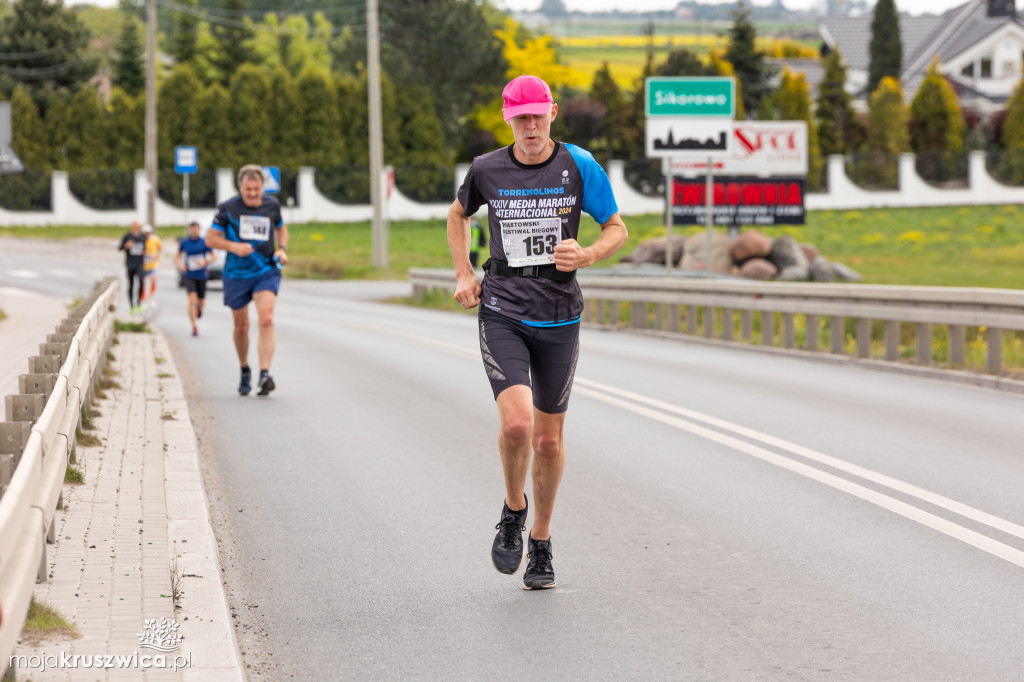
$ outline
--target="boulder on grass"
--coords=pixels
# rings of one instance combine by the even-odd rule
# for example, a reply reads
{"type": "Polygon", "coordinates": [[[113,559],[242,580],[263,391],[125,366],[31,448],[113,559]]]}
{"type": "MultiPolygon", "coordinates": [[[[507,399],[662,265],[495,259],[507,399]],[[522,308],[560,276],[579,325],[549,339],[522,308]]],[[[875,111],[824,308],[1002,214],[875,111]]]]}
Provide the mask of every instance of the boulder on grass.
{"type": "Polygon", "coordinates": [[[792,265],[780,270],[776,278],[779,281],[806,281],[810,279],[810,267],[807,265],[792,265]]]}
{"type": "Polygon", "coordinates": [[[740,267],[739,274],[746,278],[761,280],[770,280],[778,273],[778,269],[768,259],[759,257],[746,260],[740,267]]]}
{"type": "Polygon", "coordinates": [[[779,269],[780,274],[790,267],[798,267],[806,269],[809,275],[809,269],[810,263],[797,243],[791,236],[785,235],[774,240],[768,259],[779,269]]]}
{"type": "Polygon", "coordinates": [[[765,258],[770,254],[772,246],[772,239],[757,230],[748,230],[740,235],[732,244],[730,248],[730,255],[735,263],[741,264],[752,258],[765,258]]]}
{"type": "MultiPolygon", "coordinates": [[[[682,263],[682,268],[692,270],[707,270],[707,234],[702,232],[691,236],[686,239],[682,263]]],[[[734,268],[734,263],[729,253],[730,245],[728,237],[723,233],[713,232],[711,261],[714,272],[728,273],[734,268]]]]}
{"type": "Polygon", "coordinates": [[[816,259],[821,255],[819,249],[814,245],[810,243],[801,243],[800,247],[806,258],[809,263],[813,264],[816,259]]]}
{"type": "MultiPolygon", "coordinates": [[[[666,237],[658,237],[643,242],[637,246],[633,253],[623,257],[619,262],[626,263],[649,263],[664,264],[666,255],[666,237]]],[[[683,258],[685,237],[680,235],[673,235],[672,240],[672,256],[674,265],[678,265],[683,258]]]]}
{"type": "Polygon", "coordinates": [[[834,282],[836,279],[836,274],[833,268],[833,264],[824,257],[820,255],[812,261],[810,268],[810,280],[816,282],[834,282]]]}
{"type": "Polygon", "coordinates": [[[837,279],[841,281],[858,282],[862,280],[862,276],[856,271],[843,264],[836,262],[832,262],[831,265],[832,269],[835,274],[837,279]]]}

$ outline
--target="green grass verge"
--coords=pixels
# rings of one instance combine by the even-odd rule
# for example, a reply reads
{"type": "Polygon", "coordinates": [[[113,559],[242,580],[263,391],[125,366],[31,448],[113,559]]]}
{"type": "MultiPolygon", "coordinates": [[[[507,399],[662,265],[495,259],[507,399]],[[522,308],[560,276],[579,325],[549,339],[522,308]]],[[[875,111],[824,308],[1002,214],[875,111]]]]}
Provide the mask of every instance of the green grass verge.
{"type": "Polygon", "coordinates": [[[82,472],[69,464],[66,469],[64,480],[64,484],[79,485],[84,484],[84,476],[82,472]]]}
{"type": "Polygon", "coordinates": [[[115,320],[114,324],[115,328],[115,332],[140,333],[149,333],[151,332],[145,322],[128,322],[119,320],[115,320]]]}
{"type": "MultiPolygon", "coordinates": [[[[762,229],[768,236],[793,235],[798,241],[813,243],[828,259],[842,262],[862,273],[865,283],[1024,289],[1024,208],[1015,205],[807,212],[806,225],[762,229]]],[[[311,223],[290,226],[289,263],[285,270],[286,277],[316,279],[383,279],[384,271],[373,267],[370,222],[351,223],[311,223]]],[[[389,276],[394,279],[405,279],[410,267],[451,267],[444,219],[424,221],[395,221],[389,226],[389,276]]],[[[648,238],[665,235],[663,216],[653,214],[625,217],[630,236],[622,252],[595,267],[610,267],[648,238]]],[[[124,228],[43,228],[0,228],[0,235],[61,238],[109,236],[112,243],[124,228]]],[[[596,239],[600,228],[586,215],[581,223],[580,241],[586,245],[596,239]]],[[[118,331],[148,331],[143,322],[117,322],[118,331]]],[[[703,226],[675,227],[673,233],[690,235],[702,232],[703,226]]]]}
{"type": "Polygon", "coordinates": [[[21,636],[22,641],[30,646],[38,646],[43,640],[70,639],[77,639],[81,637],[76,627],[68,622],[53,608],[33,598],[30,603],[28,614],[21,636]]]}

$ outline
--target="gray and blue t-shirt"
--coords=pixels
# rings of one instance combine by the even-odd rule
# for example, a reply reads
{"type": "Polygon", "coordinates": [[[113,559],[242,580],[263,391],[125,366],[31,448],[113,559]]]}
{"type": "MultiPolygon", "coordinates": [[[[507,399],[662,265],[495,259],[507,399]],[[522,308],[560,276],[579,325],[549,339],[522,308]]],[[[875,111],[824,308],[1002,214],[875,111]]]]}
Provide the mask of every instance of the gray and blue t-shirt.
{"type": "MultiPolygon", "coordinates": [[[[606,173],[589,152],[573,145],[556,142],[554,152],[545,162],[531,166],[515,160],[512,145],[475,158],[457,196],[467,216],[472,215],[482,206],[487,205],[490,257],[507,262],[513,267],[553,263],[553,247],[563,239],[578,239],[581,211],[587,212],[601,225],[619,211],[606,173]]],[[[584,305],[578,282],[556,282],[545,278],[507,277],[487,272],[482,283],[481,304],[491,310],[534,327],[577,323],[584,305]]]]}

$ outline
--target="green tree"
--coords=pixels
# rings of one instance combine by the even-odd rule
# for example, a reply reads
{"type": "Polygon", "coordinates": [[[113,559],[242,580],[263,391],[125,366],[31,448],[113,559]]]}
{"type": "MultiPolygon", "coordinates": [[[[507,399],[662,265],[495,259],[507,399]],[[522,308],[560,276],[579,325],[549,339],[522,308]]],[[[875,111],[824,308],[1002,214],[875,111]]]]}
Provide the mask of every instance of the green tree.
{"type": "Polygon", "coordinates": [[[737,8],[732,11],[733,23],[728,32],[728,43],[724,57],[733,67],[733,72],[739,84],[744,111],[749,112],[757,111],[759,103],[763,96],[771,91],[770,82],[772,70],[766,62],[764,55],[755,49],[756,28],[751,19],[751,11],[743,0],[739,0],[737,8]]]}
{"type": "Polygon", "coordinates": [[[1005,147],[997,165],[997,172],[1000,180],[1008,183],[1017,185],[1024,184],[1024,78],[1017,84],[1007,104],[1006,115],[1003,125],[1002,134],[1002,141],[1005,147]]]}
{"type": "Polygon", "coordinates": [[[931,65],[911,104],[911,147],[917,153],[940,150],[963,151],[963,142],[964,123],[956,95],[948,82],[938,71],[938,62],[937,57],[931,65]]]}
{"type": "Polygon", "coordinates": [[[138,20],[130,14],[123,14],[119,39],[115,47],[112,81],[113,85],[120,87],[133,96],[145,90],[145,76],[144,47],[140,39],[138,29],[138,20]]]}
{"type": "Polygon", "coordinates": [[[625,115],[625,98],[621,89],[612,77],[607,60],[595,74],[588,94],[590,99],[603,105],[607,110],[601,136],[595,140],[590,151],[600,160],[606,162],[611,159],[622,159],[629,158],[623,135],[623,130],[626,124],[625,115]]]}
{"type": "Polygon", "coordinates": [[[233,18],[215,24],[212,29],[212,34],[219,47],[215,64],[220,74],[222,83],[229,84],[237,70],[244,64],[252,62],[254,58],[251,48],[251,43],[254,33],[251,20],[247,18],[239,19],[244,11],[250,9],[246,0],[223,0],[223,10],[233,18]]]}
{"type": "Polygon", "coordinates": [[[230,133],[227,139],[228,154],[227,159],[230,166],[236,168],[249,163],[267,164],[271,157],[270,140],[272,132],[270,115],[267,105],[269,94],[269,80],[262,69],[249,63],[240,66],[232,77],[229,89],[230,102],[226,114],[231,124],[230,133]]]}
{"type": "Polygon", "coordinates": [[[177,64],[191,64],[196,57],[198,46],[200,20],[198,15],[197,0],[179,0],[178,3],[186,9],[176,10],[174,17],[174,28],[170,44],[170,53],[177,64]]]}
{"type": "Polygon", "coordinates": [[[539,9],[539,11],[553,18],[565,17],[568,13],[567,9],[563,0],[542,0],[539,9]]]}
{"type": "Polygon", "coordinates": [[[267,105],[271,123],[271,131],[270,146],[277,164],[284,167],[297,168],[300,164],[299,160],[301,152],[300,141],[300,127],[297,123],[299,118],[297,110],[302,104],[296,82],[287,68],[282,65],[274,69],[270,76],[269,89],[269,97],[267,105]]]}
{"type": "Polygon", "coordinates": [[[718,76],[718,71],[714,65],[704,63],[698,55],[684,48],[679,48],[670,51],[665,60],[655,67],[653,75],[660,76],[718,76]]]}
{"type": "Polygon", "coordinates": [[[226,143],[230,138],[235,125],[226,114],[229,108],[230,97],[227,91],[217,82],[202,90],[197,103],[197,111],[200,125],[197,149],[201,165],[206,168],[236,167],[231,159],[231,154],[226,143]]]}
{"type": "Polygon", "coordinates": [[[806,122],[808,127],[808,188],[817,191],[822,185],[823,160],[818,140],[817,129],[812,116],[810,94],[805,74],[801,72],[793,73],[786,67],[782,75],[779,88],[773,98],[779,120],[801,120],[806,122]]]}
{"type": "Polygon", "coordinates": [[[297,139],[298,156],[296,164],[324,169],[339,165],[347,160],[346,137],[344,131],[350,126],[350,122],[342,120],[339,107],[339,93],[331,74],[318,66],[310,64],[301,73],[296,83],[297,105],[293,113],[297,139]]]}
{"type": "Polygon", "coordinates": [[[205,22],[199,22],[197,29],[196,48],[191,63],[201,81],[205,85],[216,83],[223,85],[229,79],[232,72],[225,75],[221,70],[222,54],[222,47],[215,37],[209,24],[205,22]]]}
{"type": "Polygon", "coordinates": [[[105,121],[106,150],[108,154],[106,167],[127,170],[136,170],[144,167],[144,115],[145,109],[143,96],[133,97],[120,88],[114,87],[107,104],[108,114],[105,121]]]}
{"type": "Polygon", "coordinates": [[[0,20],[0,52],[10,56],[0,64],[0,93],[12,93],[16,84],[21,83],[39,105],[45,100],[47,91],[73,92],[95,74],[97,61],[84,56],[90,36],[74,12],[64,7],[62,0],[16,0],[11,4],[12,12],[0,20]]]}
{"type": "Polygon", "coordinates": [[[864,161],[867,166],[858,170],[858,175],[864,180],[875,182],[882,187],[894,188],[898,186],[898,159],[900,154],[908,152],[910,148],[908,127],[909,115],[900,81],[887,76],[882,79],[870,98],[865,149],[868,153],[864,161]]]}
{"type": "MultiPolygon", "coordinates": [[[[475,0],[391,0],[380,5],[381,59],[383,70],[398,89],[424,85],[433,93],[435,112],[444,125],[447,144],[452,149],[459,148],[465,129],[464,119],[478,105],[483,106],[491,102],[506,82],[506,64],[502,44],[495,32],[502,26],[490,23],[486,5],[475,0]]],[[[361,76],[366,57],[366,31],[355,31],[345,40],[335,46],[335,64],[339,70],[350,75],[361,76]]],[[[365,25],[365,14],[359,9],[359,18],[352,23],[365,25]]]]}
{"type": "Polygon", "coordinates": [[[44,121],[50,145],[50,162],[53,168],[59,170],[69,170],[68,158],[69,126],[69,113],[68,100],[63,91],[50,93],[45,105],[44,121]]]}
{"type": "Polygon", "coordinates": [[[948,82],[938,71],[937,57],[932,63],[911,104],[910,113],[911,148],[918,154],[917,164],[918,172],[927,179],[937,181],[947,180],[955,176],[964,147],[964,135],[965,125],[956,95],[948,82]]]}
{"type": "Polygon", "coordinates": [[[70,103],[68,115],[67,155],[69,170],[78,170],[98,168],[103,165],[105,154],[103,147],[105,109],[96,88],[90,85],[84,85],[76,92],[70,103]]]}
{"type": "Polygon", "coordinates": [[[871,37],[869,45],[869,69],[868,92],[873,93],[883,77],[900,79],[902,72],[902,49],[901,28],[894,0],[878,0],[874,7],[871,28],[871,37]]]}
{"type": "Polygon", "coordinates": [[[451,162],[454,155],[444,145],[443,127],[430,100],[432,96],[427,88],[420,87],[397,92],[396,102],[403,148],[398,158],[391,162],[395,167],[396,183],[405,194],[411,198],[424,201],[435,201],[440,197],[450,197],[452,172],[451,162]]]}
{"type": "Polygon", "coordinates": [[[158,94],[158,151],[159,167],[168,168],[174,166],[174,148],[180,145],[195,145],[200,138],[200,119],[197,109],[198,100],[202,91],[202,85],[191,66],[186,63],[175,66],[169,76],[160,83],[158,94]]]}
{"type": "Polygon", "coordinates": [[[839,52],[835,49],[824,60],[824,77],[819,86],[819,92],[815,114],[818,130],[818,139],[822,155],[844,154],[858,146],[862,137],[860,125],[852,106],[851,96],[845,89],[846,77],[846,67],[839,52]]]}
{"type": "Polygon", "coordinates": [[[50,145],[46,128],[37,105],[25,87],[19,86],[14,89],[11,100],[12,138],[11,146],[27,170],[47,171],[54,170],[50,157],[50,145]]]}

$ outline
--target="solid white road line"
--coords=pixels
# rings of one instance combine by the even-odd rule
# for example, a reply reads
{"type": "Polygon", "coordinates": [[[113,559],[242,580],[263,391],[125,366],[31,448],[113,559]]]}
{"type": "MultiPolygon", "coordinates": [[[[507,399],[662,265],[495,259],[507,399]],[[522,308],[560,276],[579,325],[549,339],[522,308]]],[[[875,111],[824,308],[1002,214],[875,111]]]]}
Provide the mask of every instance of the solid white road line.
{"type": "MultiPolygon", "coordinates": [[[[574,383],[576,391],[583,395],[674,427],[734,449],[852,495],[1024,568],[1024,552],[982,534],[875,490],[747,442],[665,413],[681,415],[789,452],[912,497],[1024,540],[1024,527],[916,486],[828,455],[743,426],[652,398],[576,376],[574,383]]],[[[371,329],[393,335],[461,357],[480,358],[477,350],[402,331],[367,324],[371,329]]]]}

